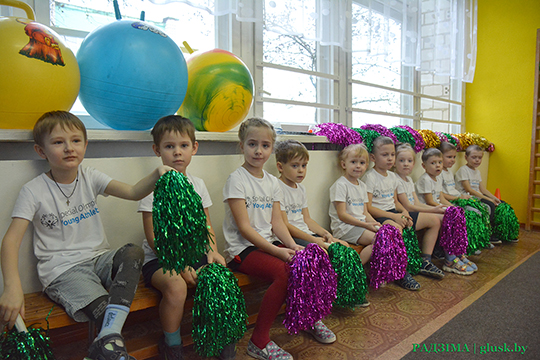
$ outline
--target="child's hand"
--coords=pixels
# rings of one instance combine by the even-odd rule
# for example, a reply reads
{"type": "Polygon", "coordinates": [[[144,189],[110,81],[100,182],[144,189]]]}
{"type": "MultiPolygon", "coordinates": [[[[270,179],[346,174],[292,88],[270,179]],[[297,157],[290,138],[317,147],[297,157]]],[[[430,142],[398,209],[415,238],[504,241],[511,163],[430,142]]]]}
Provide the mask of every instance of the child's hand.
{"type": "Polygon", "coordinates": [[[0,331],[3,331],[6,324],[10,330],[14,326],[18,313],[24,318],[24,295],[21,288],[20,291],[9,291],[8,289],[4,289],[4,292],[0,298],[0,331]]]}
{"type": "Polygon", "coordinates": [[[167,172],[170,171],[176,171],[175,169],[169,166],[165,165],[162,165],[157,168],[159,175],[160,176],[161,176],[167,172]]]}
{"type": "Polygon", "coordinates": [[[495,204],[496,205],[497,205],[501,204],[501,200],[497,199],[499,198],[494,197],[492,200],[495,204]]]}
{"type": "Polygon", "coordinates": [[[197,275],[195,271],[192,267],[188,266],[180,274],[184,280],[185,280],[188,287],[189,288],[195,287],[197,283],[197,275]]]}
{"type": "Polygon", "coordinates": [[[371,231],[375,233],[379,230],[382,225],[378,222],[366,222],[367,226],[365,227],[366,229],[371,231]]]}
{"type": "Polygon", "coordinates": [[[284,247],[277,247],[276,251],[275,256],[287,263],[291,261],[296,251],[292,249],[284,247]]]}
{"type": "Polygon", "coordinates": [[[471,197],[470,195],[466,194],[461,194],[459,198],[464,199],[470,199],[471,197]]]}
{"type": "Polygon", "coordinates": [[[222,265],[226,267],[227,265],[225,260],[222,255],[215,251],[210,250],[207,254],[207,261],[209,264],[213,263],[217,263],[222,265]]]}
{"type": "Polygon", "coordinates": [[[442,214],[444,214],[447,208],[448,207],[442,204],[440,204],[434,207],[434,212],[442,214]]]}
{"type": "Polygon", "coordinates": [[[399,213],[394,216],[394,221],[404,229],[410,226],[409,223],[409,222],[413,222],[412,221],[407,211],[406,216],[405,213],[399,213]]]}

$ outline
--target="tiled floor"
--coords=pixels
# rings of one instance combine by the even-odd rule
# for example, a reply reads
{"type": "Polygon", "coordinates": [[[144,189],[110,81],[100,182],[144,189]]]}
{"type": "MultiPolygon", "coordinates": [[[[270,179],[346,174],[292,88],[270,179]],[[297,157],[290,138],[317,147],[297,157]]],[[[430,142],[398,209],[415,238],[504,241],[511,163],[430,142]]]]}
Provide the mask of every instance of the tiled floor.
{"type": "MultiPolygon", "coordinates": [[[[463,309],[482,295],[527,258],[540,249],[540,232],[521,232],[519,244],[504,244],[470,258],[479,266],[479,272],[466,277],[448,273],[443,280],[430,279],[419,275],[415,277],[422,285],[420,291],[414,292],[405,290],[393,284],[389,284],[377,290],[371,290],[368,296],[371,306],[353,311],[337,309],[323,321],[336,333],[338,339],[335,344],[327,345],[318,344],[309,334],[288,335],[282,323],[283,315],[277,318],[271,330],[271,337],[275,342],[288,351],[298,360],[331,360],[392,359],[398,359],[411,350],[413,343],[419,343],[442,326],[463,309]]],[[[253,329],[249,329],[238,345],[237,360],[253,359],[246,354],[246,347],[253,329]]],[[[185,359],[204,359],[195,354],[192,347],[186,347],[185,352],[185,359]]],[[[57,347],[57,357],[64,358],[65,353],[62,347],[57,347]]],[[[150,331],[142,325],[136,329],[130,329],[126,332],[139,331],[150,331]]],[[[438,265],[442,265],[440,261],[434,261],[438,265]]]]}

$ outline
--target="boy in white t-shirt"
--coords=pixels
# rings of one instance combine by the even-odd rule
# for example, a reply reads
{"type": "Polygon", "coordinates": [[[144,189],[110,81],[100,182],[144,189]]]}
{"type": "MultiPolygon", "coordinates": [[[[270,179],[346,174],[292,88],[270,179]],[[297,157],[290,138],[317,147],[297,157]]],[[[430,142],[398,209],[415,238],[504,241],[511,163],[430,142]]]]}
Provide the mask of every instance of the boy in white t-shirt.
{"type": "Polygon", "coordinates": [[[454,175],[450,170],[454,165],[456,161],[457,151],[456,146],[449,142],[442,142],[440,148],[443,158],[443,168],[439,176],[442,181],[443,194],[446,200],[450,201],[454,200],[458,198],[468,199],[471,197],[467,194],[463,194],[458,190],[456,188],[456,183],[454,175]]]}
{"type": "Polygon", "coordinates": [[[303,144],[296,140],[286,140],[277,143],[275,147],[276,164],[277,168],[281,175],[279,184],[283,193],[283,197],[280,203],[283,218],[295,242],[300,245],[305,246],[310,243],[316,243],[323,248],[327,249],[330,244],[337,241],[348,247],[346,242],[333,237],[331,233],[318,224],[309,214],[306,190],[301,183],[305,178],[307,171],[307,166],[309,159],[309,153],[303,144]]]}
{"type": "Polygon", "coordinates": [[[18,315],[24,319],[24,296],[18,270],[18,253],[25,231],[31,222],[34,227],[34,252],[38,260],[38,274],[45,293],[54,301],[61,304],[72,318],[78,322],[91,321],[102,324],[100,331],[88,350],[88,358],[93,359],[132,359],[128,354],[121,331],[128,314],[139,280],[143,256],[143,249],[130,243],[119,249],[111,250],[105,235],[96,201],[97,195],[110,195],[130,200],[139,200],[150,193],[160,176],[171,168],[163,165],[135,185],[129,185],[118,181],[92,168],[81,167],[88,143],[85,126],[77,117],[66,111],[51,111],[41,116],[34,126],[33,133],[35,143],[34,148],[40,157],[47,160],[51,170],[38,176],[23,186],[13,210],[11,223],[2,242],[1,259],[4,287],[0,302],[0,325],[12,327],[18,315]]]}
{"type": "MultiPolygon", "coordinates": [[[[195,287],[197,280],[196,269],[203,265],[215,262],[226,266],[225,259],[218,252],[215,240],[210,242],[210,248],[206,255],[193,267],[188,267],[180,274],[170,271],[164,272],[155,253],[152,209],[153,205],[153,193],[140,201],[138,211],[142,213],[143,226],[146,238],[142,241],[145,257],[142,271],[146,286],[152,286],[162,292],[162,299],[159,306],[159,313],[164,335],[159,342],[159,350],[161,358],[168,359],[183,359],[183,350],[180,329],[188,287],[195,287]]],[[[192,184],[196,192],[200,195],[210,234],[214,240],[215,234],[211,223],[208,208],[213,204],[203,180],[188,173],[187,170],[192,158],[197,152],[199,145],[195,138],[195,128],[192,122],[188,119],[178,115],[171,115],[159,119],[151,131],[154,142],[152,146],[154,152],[162,161],[166,165],[185,175],[192,184]]],[[[230,344],[225,347],[220,355],[219,359],[235,359],[235,344],[230,344]]]]}
{"type": "MultiPolygon", "coordinates": [[[[401,230],[407,227],[412,227],[417,231],[426,228],[421,246],[423,262],[420,270],[420,274],[440,279],[444,278],[444,273],[431,262],[431,256],[438,237],[441,222],[435,214],[407,211],[397,198],[399,181],[397,175],[389,170],[395,165],[395,146],[391,138],[380,136],[373,141],[373,148],[369,159],[374,163],[374,167],[367,172],[363,178],[367,188],[368,198],[368,209],[376,221],[385,224],[390,224],[401,230]]],[[[397,283],[409,290],[420,290],[420,284],[407,272],[405,277],[397,283]]]]}

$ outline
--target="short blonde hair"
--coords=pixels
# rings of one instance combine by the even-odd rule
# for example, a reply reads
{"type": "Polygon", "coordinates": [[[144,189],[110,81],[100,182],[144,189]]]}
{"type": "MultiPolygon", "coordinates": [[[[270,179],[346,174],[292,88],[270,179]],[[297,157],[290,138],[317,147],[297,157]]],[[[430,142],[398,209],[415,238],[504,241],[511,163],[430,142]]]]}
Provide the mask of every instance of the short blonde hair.
{"type": "Polygon", "coordinates": [[[425,150],[424,151],[422,155],[422,162],[425,163],[428,161],[430,157],[437,156],[435,157],[443,158],[443,154],[442,153],[439,149],[435,148],[429,148],[425,150]]]}
{"type": "Polygon", "coordinates": [[[410,144],[408,143],[399,143],[396,147],[396,158],[400,153],[408,151],[412,153],[413,154],[413,158],[415,158],[416,154],[414,150],[410,144]]]}
{"type": "Polygon", "coordinates": [[[275,147],[275,151],[276,161],[286,165],[290,161],[296,158],[300,158],[302,160],[309,160],[309,153],[306,147],[300,142],[296,140],[290,139],[278,142],[275,147]]]}
{"type": "Polygon", "coordinates": [[[76,116],[67,111],[56,110],[44,113],[37,121],[33,129],[33,137],[36,144],[40,146],[44,146],[44,138],[52,132],[54,128],[58,125],[64,130],[67,128],[70,129],[78,129],[83,133],[84,141],[87,142],[87,132],[85,126],[81,120],[76,116]]]}
{"type": "Polygon", "coordinates": [[[340,162],[346,160],[348,156],[364,157],[368,162],[369,160],[369,154],[366,148],[363,144],[350,144],[340,151],[338,155],[338,159],[340,162]]]}
{"type": "Polygon", "coordinates": [[[466,156],[470,156],[470,154],[474,151],[478,151],[483,152],[483,149],[479,146],[475,144],[474,144],[467,147],[465,152],[466,154],[466,156]]]}
{"type": "Polygon", "coordinates": [[[393,141],[390,137],[384,136],[379,136],[373,140],[372,153],[374,154],[376,149],[378,150],[381,146],[388,145],[392,144],[392,145],[396,146],[395,145],[393,141]]]}
{"type": "Polygon", "coordinates": [[[277,135],[273,125],[268,121],[257,117],[253,117],[255,118],[250,118],[244,121],[239,127],[238,136],[241,143],[245,142],[250,127],[264,127],[270,130],[272,134],[272,142],[275,143],[277,135]]]}

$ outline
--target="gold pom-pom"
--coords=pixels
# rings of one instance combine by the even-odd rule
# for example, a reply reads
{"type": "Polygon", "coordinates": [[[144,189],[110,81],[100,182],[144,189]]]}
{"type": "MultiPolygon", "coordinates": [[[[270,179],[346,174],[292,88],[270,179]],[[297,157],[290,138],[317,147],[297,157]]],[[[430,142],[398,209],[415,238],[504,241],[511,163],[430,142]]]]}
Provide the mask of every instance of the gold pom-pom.
{"type": "Polygon", "coordinates": [[[482,149],[487,150],[489,147],[491,143],[487,139],[482,136],[478,134],[472,133],[467,133],[471,138],[474,144],[475,144],[481,147],[482,149]]]}
{"type": "Polygon", "coordinates": [[[418,130],[418,132],[422,137],[425,143],[425,148],[437,148],[441,145],[440,139],[436,133],[431,130],[418,130]]]}
{"type": "Polygon", "coordinates": [[[464,151],[468,148],[467,147],[474,144],[472,137],[471,138],[470,133],[462,133],[458,134],[454,134],[455,137],[459,139],[462,150],[464,151]]]}

